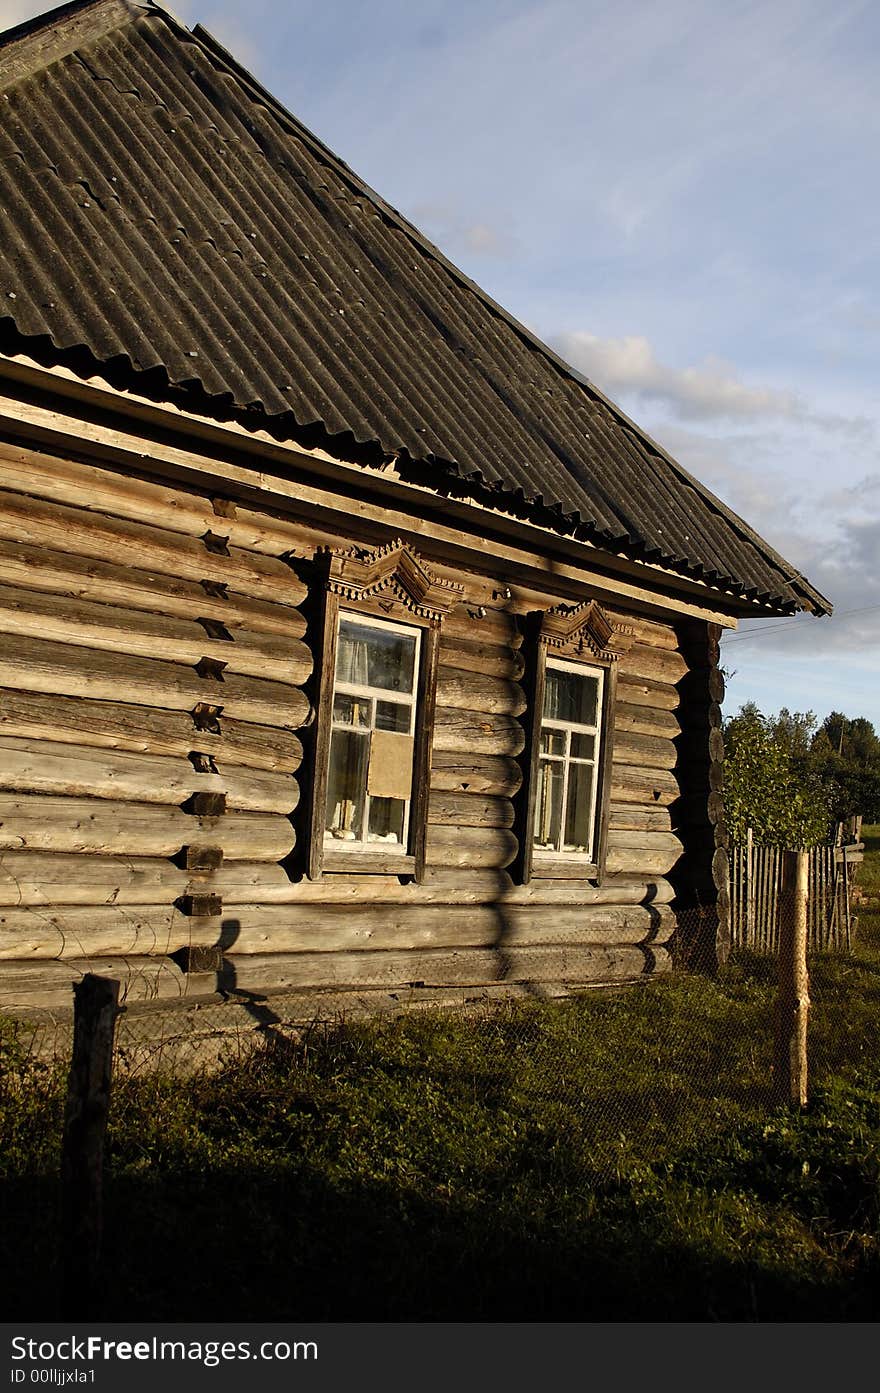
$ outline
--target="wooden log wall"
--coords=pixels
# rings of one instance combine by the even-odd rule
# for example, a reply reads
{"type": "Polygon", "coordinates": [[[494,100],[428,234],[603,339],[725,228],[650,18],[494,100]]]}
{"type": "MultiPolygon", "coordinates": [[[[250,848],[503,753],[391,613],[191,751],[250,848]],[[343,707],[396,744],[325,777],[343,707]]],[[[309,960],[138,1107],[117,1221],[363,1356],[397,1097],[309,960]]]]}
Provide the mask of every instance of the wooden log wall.
{"type": "MultiPolygon", "coordinates": [[[[72,981],[88,970],[120,977],[127,1002],[196,998],[216,992],[411,987],[436,995],[451,987],[539,984],[549,993],[668,969],[677,924],[672,902],[690,828],[708,826],[707,700],[685,703],[685,688],[698,692],[709,665],[690,625],[684,641],[675,626],[622,611],[611,614],[634,630],[635,642],[619,663],[605,877],[599,886],[568,879],[514,884],[514,817],[526,716],[520,619],[514,611],[461,603],[441,625],[424,881],[406,884],[395,876],[329,873],[313,883],[291,872],[302,808],[297,775],[310,737],[309,595],[299,560],[310,555],[310,532],[304,522],[149,479],[125,477],[111,468],[0,443],[0,874],[0,1010],[69,1007],[72,981]]],[[[466,573],[437,568],[467,585],[466,573]]]]}
{"type": "Polygon", "coordinates": [[[682,963],[708,971],[726,963],[731,946],[728,837],[723,805],[723,747],[721,703],[725,692],[720,665],[720,628],[687,620],[679,626],[681,655],[688,667],[678,683],[684,716],[678,744],[680,794],[673,807],[674,820],[686,848],[673,877],[681,928],[679,936],[682,963]]]}
{"type": "Polygon", "coordinates": [[[296,540],[283,522],[250,514],[230,502],[123,476],[109,469],[8,444],[0,446],[0,913],[0,1008],[70,1005],[70,982],[83,971],[110,971],[121,978],[127,1001],[185,996],[193,985],[174,952],[194,941],[219,938],[223,902],[212,878],[241,866],[246,884],[259,884],[261,874],[284,875],[280,864],[294,849],[302,729],[311,712],[304,688],[313,667],[301,607],[307,588],[284,557],[296,540]]]}

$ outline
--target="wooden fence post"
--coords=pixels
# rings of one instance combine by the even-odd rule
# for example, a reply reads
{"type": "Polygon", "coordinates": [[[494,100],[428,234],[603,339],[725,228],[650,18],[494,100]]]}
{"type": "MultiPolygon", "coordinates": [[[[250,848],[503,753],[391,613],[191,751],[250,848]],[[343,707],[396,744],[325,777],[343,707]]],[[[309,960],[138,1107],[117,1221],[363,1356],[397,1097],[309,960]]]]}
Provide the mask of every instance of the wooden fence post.
{"type": "Polygon", "coordinates": [[[61,1167],[61,1280],[62,1318],[79,1320],[95,1318],[102,1229],[103,1152],[108,1112],[115,1024],[118,1013],[119,982],[88,974],[74,986],[74,1036],[65,1115],[61,1167]]]}
{"type": "Polygon", "coordinates": [[[775,1091],[779,1102],[791,1102],[804,1107],[807,1102],[807,1027],[810,1002],[807,966],[807,906],[809,861],[807,852],[801,851],[783,853],[783,880],[779,903],[779,932],[775,1091]]]}
{"type": "Polygon", "coordinates": [[[745,943],[750,948],[754,948],[753,880],[753,829],[749,826],[747,830],[745,861],[745,943]]]}

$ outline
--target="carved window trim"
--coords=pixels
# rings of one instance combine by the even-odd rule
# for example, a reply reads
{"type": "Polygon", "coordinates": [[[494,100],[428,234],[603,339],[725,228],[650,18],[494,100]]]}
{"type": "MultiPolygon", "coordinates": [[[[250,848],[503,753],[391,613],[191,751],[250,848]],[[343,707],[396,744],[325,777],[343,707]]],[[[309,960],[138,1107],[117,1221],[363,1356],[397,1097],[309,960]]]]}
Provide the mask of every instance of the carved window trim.
{"type": "Polygon", "coordinates": [[[380,548],[322,549],[316,558],[322,589],[317,701],[306,871],[310,879],[318,879],[326,872],[354,872],[411,876],[418,882],[424,878],[431,749],[433,738],[440,628],[444,615],[463,598],[464,587],[434,574],[413,547],[399,539],[380,548]],[[340,611],[421,630],[419,673],[415,689],[416,715],[408,845],[403,852],[392,852],[381,845],[359,851],[345,851],[325,845],[324,830],[340,611]]]}
{"type": "Polygon", "coordinates": [[[519,843],[519,878],[524,884],[535,878],[583,879],[599,883],[605,872],[613,747],[617,664],[634,640],[633,630],[612,620],[597,601],[589,600],[577,605],[560,605],[529,617],[530,644],[527,737],[523,758],[523,784],[517,828],[519,843]],[[601,707],[597,715],[597,782],[592,860],[577,852],[536,853],[534,838],[542,724],[548,659],[584,667],[585,671],[603,670],[601,707]]]}

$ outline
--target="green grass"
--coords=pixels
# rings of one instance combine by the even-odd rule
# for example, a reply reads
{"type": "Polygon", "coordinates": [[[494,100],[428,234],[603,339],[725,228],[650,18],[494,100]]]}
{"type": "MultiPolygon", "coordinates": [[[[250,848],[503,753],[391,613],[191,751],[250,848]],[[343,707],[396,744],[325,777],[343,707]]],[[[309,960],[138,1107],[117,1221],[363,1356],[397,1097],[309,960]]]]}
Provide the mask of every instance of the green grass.
{"type": "Polygon", "coordinates": [[[865,848],[865,858],[858,872],[858,884],[863,891],[874,899],[880,898],[880,824],[864,825],[862,829],[862,838],[865,848]]]}
{"type": "MultiPolygon", "coordinates": [[[[115,1084],[108,1154],[104,1316],[108,1319],[527,1320],[864,1320],[877,1318],[880,1280],[880,1066],[876,1049],[880,1002],[880,916],[863,915],[853,957],[824,956],[811,963],[814,1094],[804,1114],[772,1107],[768,1087],[772,1048],[774,965],[755,957],[735,963],[716,981],[689,976],[562,1003],[526,1003],[468,1018],[441,1012],[313,1029],[298,1043],[269,1039],[248,1059],[193,1079],[133,1078],[115,1084]]],[[[7,1320],[52,1315],[62,1074],[22,1056],[9,1032],[0,1036],[0,1171],[5,1177],[0,1215],[9,1254],[0,1289],[7,1320]]]]}

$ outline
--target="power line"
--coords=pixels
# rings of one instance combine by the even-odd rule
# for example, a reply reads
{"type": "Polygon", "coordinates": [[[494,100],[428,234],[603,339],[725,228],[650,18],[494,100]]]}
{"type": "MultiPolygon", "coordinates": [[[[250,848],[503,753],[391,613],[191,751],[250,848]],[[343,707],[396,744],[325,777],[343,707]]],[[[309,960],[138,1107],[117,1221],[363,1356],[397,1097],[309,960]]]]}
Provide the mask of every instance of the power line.
{"type": "MultiPolygon", "coordinates": [[[[787,628],[796,627],[804,627],[813,621],[807,617],[789,620],[779,624],[769,624],[745,634],[735,634],[731,637],[722,639],[725,644],[747,641],[769,634],[776,634],[787,628]]],[[[842,611],[830,618],[843,618],[880,610],[880,603],[848,611],[842,611]]]]}

